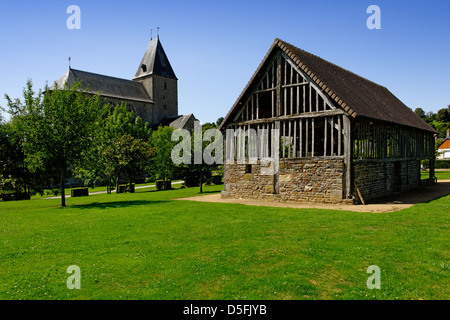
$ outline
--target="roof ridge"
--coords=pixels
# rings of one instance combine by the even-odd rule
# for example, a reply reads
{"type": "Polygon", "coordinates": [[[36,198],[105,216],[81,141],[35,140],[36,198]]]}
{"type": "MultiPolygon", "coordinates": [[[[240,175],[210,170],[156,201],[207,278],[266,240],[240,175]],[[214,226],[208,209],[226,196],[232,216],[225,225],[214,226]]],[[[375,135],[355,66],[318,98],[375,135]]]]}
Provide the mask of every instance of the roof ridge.
{"type": "Polygon", "coordinates": [[[91,72],[77,69],[70,68],[70,71],[73,71],[74,73],[78,72],[82,72],[84,73],[93,75],[98,76],[105,77],[109,78],[123,81],[127,81],[135,83],[141,83],[138,81],[122,78],[111,76],[106,75],[98,73],[91,72]]]}

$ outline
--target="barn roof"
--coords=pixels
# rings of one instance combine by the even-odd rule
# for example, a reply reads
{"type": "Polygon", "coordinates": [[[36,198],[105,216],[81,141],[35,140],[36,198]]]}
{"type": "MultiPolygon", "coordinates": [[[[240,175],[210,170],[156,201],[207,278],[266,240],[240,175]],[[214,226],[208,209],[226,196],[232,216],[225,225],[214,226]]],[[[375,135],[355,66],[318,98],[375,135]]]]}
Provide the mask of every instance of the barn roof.
{"type": "Polygon", "coordinates": [[[353,117],[363,117],[395,123],[412,127],[436,133],[436,131],[396,97],[386,88],[325,60],[317,56],[307,52],[277,38],[263,60],[255,73],[222,123],[221,128],[223,127],[236,108],[238,108],[239,103],[258,75],[260,70],[275,50],[281,50],[295,62],[299,68],[309,76],[321,89],[333,99],[335,103],[353,117]]]}
{"type": "Polygon", "coordinates": [[[157,38],[151,40],[146,52],[133,79],[140,78],[149,75],[158,75],[174,79],[177,79],[175,74],[166,55],[158,36],[157,38]]]}
{"type": "MultiPolygon", "coordinates": [[[[66,82],[70,85],[72,85],[77,81],[81,81],[83,87],[88,89],[89,93],[96,94],[100,92],[102,96],[126,100],[130,100],[149,103],[153,103],[141,82],[112,77],[69,68],[69,69],[56,83],[59,88],[63,88],[66,82]]],[[[50,90],[54,89],[53,85],[50,90]]]]}

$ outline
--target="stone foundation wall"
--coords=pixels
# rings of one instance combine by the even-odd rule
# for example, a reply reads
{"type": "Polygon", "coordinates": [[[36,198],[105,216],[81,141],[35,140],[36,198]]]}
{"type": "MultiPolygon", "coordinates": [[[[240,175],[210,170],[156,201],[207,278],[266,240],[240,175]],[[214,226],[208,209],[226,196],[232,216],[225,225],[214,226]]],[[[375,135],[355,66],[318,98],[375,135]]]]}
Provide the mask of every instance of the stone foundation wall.
{"type": "MultiPolygon", "coordinates": [[[[418,186],[420,182],[420,160],[404,160],[400,161],[390,161],[386,162],[378,161],[373,161],[355,162],[353,165],[353,173],[354,179],[365,201],[376,199],[398,192],[405,191],[418,186]]],[[[355,198],[360,199],[355,188],[353,195],[355,198]]]]}
{"type": "Polygon", "coordinates": [[[339,203],[343,201],[343,181],[344,167],[343,158],[337,159],[307,159],[303,160],[299,159],[280,160],[278,175],[263,175],[263,171],[271,168],[269,164],[260,162],[252,165],[250,170],[249,165],[241,164],[227,164],[225,167],[225,187],[222,197],[264,199],[268,200],[285,201],[318,202],[323,203],[339,203]],[[277,190],[277,180],[279,193],[277,190]]]}

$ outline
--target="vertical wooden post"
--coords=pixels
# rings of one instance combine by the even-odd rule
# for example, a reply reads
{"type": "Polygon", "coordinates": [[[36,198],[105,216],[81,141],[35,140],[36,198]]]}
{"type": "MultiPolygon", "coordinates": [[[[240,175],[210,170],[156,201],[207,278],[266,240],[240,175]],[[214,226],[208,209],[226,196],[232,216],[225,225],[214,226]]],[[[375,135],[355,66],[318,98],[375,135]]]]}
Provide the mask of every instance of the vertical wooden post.
{"type": "Polygon", "coordinates": [[[309,127],[308,129],[309,124],[309,120],[308,118],[304,119],[306,120],[305,137],[305,156],[308,157],[309,147],[309,127]]]}
{"type": "Polygon", "coordinates": [[[299,146],[300,158],[304,157],[303,156],[303,140],[302,142],[303,136],[303,119],[299,119],[300,133],[299,134],[299,146]]]}
{"type": "Polygon", "coordinates": [[[281,66],[281,55],[278,55],[277,58],[277,83],[276,88],[277,86],[276,95],[277,95],[276,100],[276,108],[277,112],[276,113],[276,117],[278,117],[281,115],[282,111],[281,106],[282,108],[281,93],[281,75],[282,71],[281,66]]]}
{"type": "Polygon", "coordinates": [[[312,120],[311,126],[312,132],[312,139],[311,152],[311,156],[314,157],[315,138],[315,118],[310,119],[312,120]]]}
{"type": "Polygon", "coordinates": [[[351,190],[352,186],[351,179],[351,168],[352,154],[351,156],[352,150],[351,145],[352,141],[351,132],[351,122],[348,115],[343,115],[343,120],[344,142],[344,176],[345,198],[350,199],[351,195],[351,190]]]}
{"type": "Polygon", "coordinates": [[[328,117],[324,117],[324,156],[327,156],[327,138],[328,132],[327,134],[328,121],[328,117]]]}
{"type": "Polygon", "coordinates": [[[338,155],[341,156],[342,154],[341,150],[342,138],[342,129],[341,120],[341,116],[338,116],[338,155]]]}
{"type": "Polygon", "coordinates": [[[331,156],[333,156],[334,152],[334,135],[335,131],[334,122],[334,116],[332,116],[331,119],[332,123],[331,121],[331,156]]]}
{"type": "Polygon", "coordinates": [[[294,158],[297,158],[297,120],[294,120],[294,158]]]}

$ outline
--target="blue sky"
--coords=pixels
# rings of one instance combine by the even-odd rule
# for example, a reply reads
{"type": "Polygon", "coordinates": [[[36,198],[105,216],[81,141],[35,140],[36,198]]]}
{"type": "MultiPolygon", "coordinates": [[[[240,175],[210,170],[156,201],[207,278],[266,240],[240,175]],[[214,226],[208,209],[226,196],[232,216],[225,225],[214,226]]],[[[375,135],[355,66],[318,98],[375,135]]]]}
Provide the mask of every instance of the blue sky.
{"type": "Polygon", "coordinates": [[[72,68],[128,79],[133,78],[150,40],[150,29],[160,28],[160,39],[179,81],[179,114],[193,113],[203,122],[215,121],[218,117],[225,116],[254,72],[276,37],[312,53],[386,87],[408,106],[434,112],[450,104],[450,1],[381,1],[377,0],[267,1],[263,0],[191,1],[85,1],[79,0],[63,1],[19,1],[0,2],[0,106],[7,106],[2,96],[20,97],[27,79],[31,77],[36,88],[43,88],[47,80],[51,84],[67,70],[70,55],[72,68]],[[74,4],[81,8],[81,30],[70,30],[66,27],[67,7],[74,4]],[[369,30],[365,23],[370,15],[365,11],[371,4],[381,7],[381,30],[369,30]]]}

